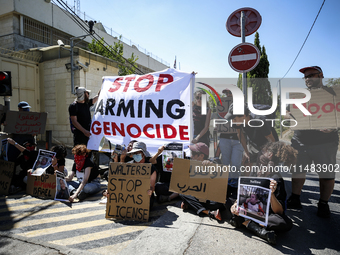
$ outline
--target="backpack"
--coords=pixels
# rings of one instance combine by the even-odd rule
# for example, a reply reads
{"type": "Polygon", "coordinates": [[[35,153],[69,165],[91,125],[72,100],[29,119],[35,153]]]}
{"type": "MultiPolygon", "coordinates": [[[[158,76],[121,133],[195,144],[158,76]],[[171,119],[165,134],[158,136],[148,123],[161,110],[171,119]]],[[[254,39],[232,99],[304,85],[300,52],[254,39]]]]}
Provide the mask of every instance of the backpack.
{"type": "MultiPolygon", "coordinates": [[[[72,133],[74,133],[74,132],[76,129],[74,125],[73,126],[71,118],[69,115],[70,128],[72,133]]],[[[76,107],[76,113],[78,110],[78,106],[77,102],[75,103],[76,107]]]]}

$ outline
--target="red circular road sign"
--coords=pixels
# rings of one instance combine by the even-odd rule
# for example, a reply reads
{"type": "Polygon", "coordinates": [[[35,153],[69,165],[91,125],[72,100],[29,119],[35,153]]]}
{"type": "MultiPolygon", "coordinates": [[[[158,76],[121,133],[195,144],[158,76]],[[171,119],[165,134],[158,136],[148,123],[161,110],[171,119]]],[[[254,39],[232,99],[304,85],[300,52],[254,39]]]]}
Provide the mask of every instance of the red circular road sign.
{"type": "Polygon", "coordinates": [[[258,65],[260,58],[260,52],[256,46],[252,44],[248,43],[241,43],[234,47],[229,54],[228,59],[228,61],[232,69],[238,72],[242,73],[247,72],[252,70],[258,65]]]}
{"type": "Polygon", "coordinates": [[[226,27],[229,33],[235,36],[240,37],[241,37],[241,12],[244,11],[245,15],[245,36],[248,36],[255,32],[260,27],[262,20],[261,16],[258,11],[252,8],[242,8],[235,11],[229,16],[227,21],[226,23],[226,27]]]}

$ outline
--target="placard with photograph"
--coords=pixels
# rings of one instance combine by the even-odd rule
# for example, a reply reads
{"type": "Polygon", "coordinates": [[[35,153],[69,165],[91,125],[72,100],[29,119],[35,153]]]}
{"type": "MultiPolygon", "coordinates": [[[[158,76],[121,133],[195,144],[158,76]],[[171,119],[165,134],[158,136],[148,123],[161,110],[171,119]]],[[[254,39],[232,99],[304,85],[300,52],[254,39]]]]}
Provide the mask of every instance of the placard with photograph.
{"type": "Polygon", "coordinates": [[[52,163],[52,159],[56,154],[56,153],[51,151],[39,149],[39,152],[36,160],[33,166],[31,173],[31,175],[37,176],[41,176],[51,164],[52,163]]]}
{"type": "Polygon", "coordinates": [[[268,222],[268,218],[270,205],[270,199],[271,193],[270,186],[270,182],[272,179],[268,178],[246,177],[239,178],[239,183],[237,199],[237,203],[239,215],[245,218],[247,218],[265,226],[267,226],[268,222]]]}

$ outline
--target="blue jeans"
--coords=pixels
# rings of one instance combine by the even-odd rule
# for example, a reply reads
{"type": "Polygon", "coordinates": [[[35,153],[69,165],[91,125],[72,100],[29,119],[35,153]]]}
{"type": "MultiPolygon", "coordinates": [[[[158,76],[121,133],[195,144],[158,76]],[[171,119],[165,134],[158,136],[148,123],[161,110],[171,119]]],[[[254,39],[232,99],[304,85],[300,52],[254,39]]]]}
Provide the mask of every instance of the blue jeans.
{"type": "MultiPolygon", "coordinates": [[[[219,143],[220,148],[222,155],[222,161],[223,165],[226,165],[235,166],[237,171],[239,171],[241,166],[243,154],[244,149],[243,148],[241,143],[237,140],[224,138],[220,138],[219,143]]],[[[232,185],[230,182],[229,185],[233,186],[236,185],[237,188],[237,181],[235,178],[238,178],[239,174],[238,172],[231,172],[230,171],[229,176],[230,181],[235,182],[234,185],[232,185]],[[233,179],[235,180],[230,180],[233,179]]]]}
{"type": "MultiPolygon", "coordinates": [[[[83,192],[87,194],[87,195],[91,195],[95,194],[101,190],[101,186],[99,182],[93,179],[91,183],[87,183],[84,187],[82,191],[78,194],[78,196],[83,192]]],[[[69,181],[71,182],[67,182],[69,191],[71,195],[73,190],[76,191],[80,185],[82,183],[78,181],[69,181]]]]}

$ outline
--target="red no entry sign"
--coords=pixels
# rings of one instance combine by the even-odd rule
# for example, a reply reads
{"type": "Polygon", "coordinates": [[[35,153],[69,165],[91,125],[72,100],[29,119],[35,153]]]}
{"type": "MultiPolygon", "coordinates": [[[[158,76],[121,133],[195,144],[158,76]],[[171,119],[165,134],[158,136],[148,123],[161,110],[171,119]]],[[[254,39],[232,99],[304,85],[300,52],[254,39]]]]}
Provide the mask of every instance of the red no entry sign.
{"type": "Polygon", "coordinates": [[[258,49],[255,45],[248,43],[241,43],[234,47],[229,54],[228,61],[232,69],[240,73],[244,73],[252,70],[258,65],[260,58],[260,53],[258,49]]]}

